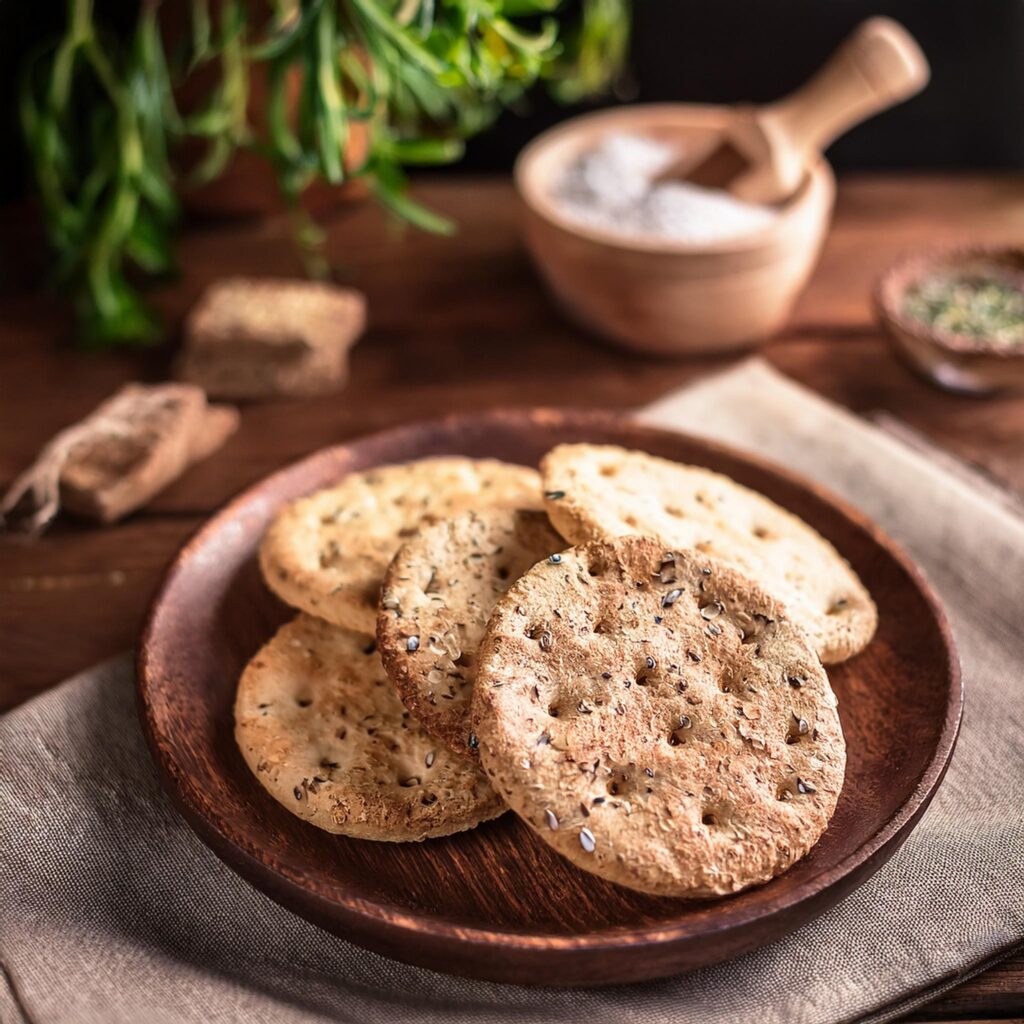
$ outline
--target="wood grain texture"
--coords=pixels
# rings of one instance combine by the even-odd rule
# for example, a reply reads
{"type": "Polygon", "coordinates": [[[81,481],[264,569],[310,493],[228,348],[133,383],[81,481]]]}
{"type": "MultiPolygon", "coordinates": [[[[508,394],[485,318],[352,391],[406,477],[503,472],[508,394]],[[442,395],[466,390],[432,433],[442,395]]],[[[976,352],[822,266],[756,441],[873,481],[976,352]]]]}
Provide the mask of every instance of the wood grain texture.
{"type": "Polygon", "coordinates": [[[592,985],[660,977],[734,956],[771,941],[827,909],[882,865],[904,840],[940,783],[955,742],[961,711],[959,665],[943,613],[918,572],[875,526],[817,488],[769,465],[701,440],[631,424],[614,415],[539,410],[451,417],[382,433],[323,451],[262,481],[216,515],[182,548],[156,598],[139,651],[139,696],[144,728],[160,772],[186,818],[221,857],[278,901],[347,938],[403,960],[447,972],[527,984],[592,985]],[[417,846],[374,844],[330,835],[299,821],[258,788],[233,742],[231,713],[236,678],[249,658],[288,612],[273,599],[259,577],[255,554],[263,532],[279,504],[336,482],[347,472],[431,455],[460,454],[532,464],[558,442],[614,443],[714,469],[769,496],[810,523],[848,559],[879,605],[879,631],[867,651],[830,671],[848,744],[847,778],[829,829],[807,857],[764,886],[715,902],[690,902],[655,898],[620,888],[570,866],[511,814],[467,833],[417,846]]]}
{"type": "MultiPolygon", "coordinates": [[[[155,580],[181,541],[216,506],[266,473],[318,447],[420,416],[506,404],[570,404],[612,408],[633,407],[733,361],[722,359],[669,364],[626,355],[598,345],[559,317],[537,283],[518,237],[519,214],[510,182],[499,179],[450,179],[419,184],[419,197],[458,218],[461,232],[450,241],[403,232],[368,205],[336,217],[328,230],[331,256],[370,298],[370,329],[354,353],[351,384],[342,395],[303,403],[288,402],[245,408],[241,430],[215,458],[193,469],[145,511],[108,531],[63,524],[30,550],[0,535],[0,709],[12,706],[84,667],[133,643],[155,580]]],[[[961,241],[1019,244],[1024,176],[864,175],[841,179],[834,222],[817,271],[783,332],[761,351],[781,371],[859,413],[888,412],[1024,497],[1024,398],[976,400],[937,392],[902,367],[873,319],[869,298],[874,279],[889,261],[919,246],[961,241]]],[[[0,291],[5,297],[0,339],[0,478],[7,483],[54,432],[91,409],[126,380],[159,377],[169,354],[95,356],[66,350],[71,321],[67,309],[37,287],[43,249],[27,209],[0,213],[0,291]]],[[[205,285],[225,272],[290,275],[300,270],[282,221],[189,229],[181,240],[182,277],[157,291],[157,302],[175,326],[205,285]]],[[[920,1020],[1005,1018],[1024,1005],[1024,955],[1019,955],[943,997],[917,1015],[920,1020]]]]}

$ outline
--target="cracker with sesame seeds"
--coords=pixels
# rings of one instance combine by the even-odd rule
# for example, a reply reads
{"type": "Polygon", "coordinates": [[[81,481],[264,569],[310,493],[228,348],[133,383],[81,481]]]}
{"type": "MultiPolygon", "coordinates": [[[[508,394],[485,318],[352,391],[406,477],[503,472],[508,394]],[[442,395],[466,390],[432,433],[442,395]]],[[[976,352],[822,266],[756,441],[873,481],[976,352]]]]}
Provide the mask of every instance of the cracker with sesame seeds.
{"type": "Polygon", "coordinates": [[[477,756],[470,723],[470,709],[477,649],[493,607],[509,586],[534,564],[566,546],[541,511],[484,508],[425,527],[401,546],[385,574],[377,623],[377,641],[383,664],[407,708],[417,717],[426,730],[460,753],[477,756]]]}
{"type": "Polygon", "coordinates": [[[495,607],[479,651],[472,715],[481,761],[499,794],[543,839],[579,867],[627,887],[662,896],[704,898],[734,893],[774,878],[806,854],[826,830],[843,784],[846,754],[836,700],[816,653],[781,603],[739,572],[693,551],[667,552],[657,538],[626,537],[569,548],[557,562],[541,562],[517,581],[495,607]]]}
{"type": "Polygon", "coordinates": [[[694,548],[737,568],[788,604],[794,620],[806,630],[824,664],[838,663],[855,655],[870,643],[877,625],[877,610],[868,592],[848,562],[814,529],[764,496],[712,471],[613,446],[569,443],[552,449],[541,462],[546,508],[553,524],[570,543],[634,534],[657,536],[671,549],[694,548]]]}
{"type": "Polygon", "coordinates": [[[275,517],[260,546],[260,565],[265,581],[287,604],[341,626],[373,636],[381,581],[391,559],[402,542],[424,524],[468,510],[492,507],[539,509],[541,500],[538,474],[533,469],[489,459],[436,457],[352,473],[338,484],[286,505],[275,517]]]}
{"type": "Polygon", "coordinates": [[[282,805],[297,816],[325,830],[359,838],[386,841],[417,841],[465,830],[502,813],[505,809],[477,765],[451,752],[424,731],[397,699],[371,640],[302,613],[286,625],[252,658],[241,676],[235,700],[235,735],[237,744],[259,783],[282,805]]]}

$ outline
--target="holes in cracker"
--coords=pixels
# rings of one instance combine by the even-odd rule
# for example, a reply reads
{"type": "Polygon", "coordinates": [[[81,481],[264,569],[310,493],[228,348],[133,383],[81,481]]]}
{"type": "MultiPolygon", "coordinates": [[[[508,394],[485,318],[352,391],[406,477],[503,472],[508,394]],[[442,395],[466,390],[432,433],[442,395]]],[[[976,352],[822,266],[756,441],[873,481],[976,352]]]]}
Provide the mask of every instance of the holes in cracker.
{"type": "Polygon", "coordinates": [[[801,799],[817,793],[817,787],[810,779],[796,775],[792,775],[782,781],[777,791],[777,799],[783,802],[801,799]]]}
{"type": "Polygon", "coordinates": [[[808,720],[801,717],[796,711],[792,711],[788,725],[786,739],[786,743],[791,745],[809,739],[813,738],[814,733],[808,720]]]}
{"type": "Polygon", "coordinates": [[[762,525],[758,524],[752,528],[752,535],[756,538],[762,540],[769,540],[774,539],[775,536],[772,531],[762,525]]]}
{"type": "Polygon", "coordinates": [[[731,619],[739,631],[741,643],[746,644],[758,643],[773,633],[774,621],[761,613],[751,613],[741,610],[737,610],[731,614],[731,619]]]}
{"type": "Polygon", "coordinates": [[[832,601],[827,610],[827,614],[831,616],[841,614],[850,608],[850,602],[848,598],[842,596],[832,601]]]}
{"type": "Polygon", "coordinates": [[[724,693],[731,693],[735,692],[740,693],[744,692],[747,681],[746,677],[740,674],[723,672],[716,680],[720,691],[724,693]]]}
{"type": "Polygon", "coordinates": [[[600,475],[607,478],[611,478],[617,476],[619,472],[619,467],[614,464],[602,464],[599,470],[600,475]]]}
{"type": "Polygon", "coordinates": [[[554,644],[554,637],[551,631],[544,625],[535,625],[530,627],[525,631],[525,635],[528,639],[536,641],[541,650],[546,652],[551,650],[554,644]]]}
{"type": "Polygon", "coordinates": [[[679,519],[686,519],[686,513],[677,506],[669,505],[663,509],[668,516],[679,519]]]}
{"type": "Polygon", "coordinates": [[[691,733],[693,722],[689,715],[682,714],[678,718],[674,728],[667,739],[670,746],[678,746],[686,743],[691,733]]]}
{"type": "Polygon", "coordinates": [[[646,686],[657,682],[659,675],[657,660],[652,656],[648,654],[640,663],[636,669],[634,677],[635,683],[639,686],[646,686]]]}

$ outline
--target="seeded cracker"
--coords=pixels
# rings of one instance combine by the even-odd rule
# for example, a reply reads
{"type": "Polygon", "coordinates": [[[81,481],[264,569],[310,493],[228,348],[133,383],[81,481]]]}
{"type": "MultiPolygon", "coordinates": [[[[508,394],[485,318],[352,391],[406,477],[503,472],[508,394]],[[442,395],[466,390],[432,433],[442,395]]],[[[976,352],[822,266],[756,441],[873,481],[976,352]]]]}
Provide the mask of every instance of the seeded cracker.
{"type": "Polygon", "coordinates": [[[338,485],[289,504],[279,512],[260,545],[260,564],[266,582],[286,603],[339,625],[370,635],[375,632],[380,585],[388,565],[398,547],[422,525],[474,508],[540,508],[540,487],[536,470],[492,460],[477,460],[460,457],[438,457],[350,474],[338,485]]]}
{"type": "Polygon", "coordinates": [[[840,663],[868,645],[877,625],[877,611],[869,594],[846,560],[810,526],[761,495],[718,473],[618,447],[580,444],[557,446],[543,458],[541,467],[548,513],[554,526],[570,543],[633,534],[659,536],[668,548],[693,548],[736,567],[789,605],[794,620],[808,632],[823,663],[840,663]]]}
{"type": "Polygon", "coordinates": [[[447,750],[418,726],[396,697],[373,646],[365,638],[304,614],[282,627],[248,664],[239,683],[235,706],[235,737],[241,752],[260,784],[289,811],[325,830],[360,838],[387,841],[416,841],[463,831],[505,810],[477,766],[447,750]]]}
{"type": "Polygon", "coordinates": [[[470,723],[470,708],[477,650],[487,621],[498,598],[531,566],[566,546],[543,512],[502,509],[475,510],[424,528],[400,547],[385,576],[377,622],[377,640],[384,666],[405,703],[426,730],[460,753],[477,756],[470,723]]]}
{"type": "Polygon", "coordinates": [[[806,635],[789,620],[783,606],[751,580],[695,552],[668,553],[657,539],[632,537],[590,543],[562,553],[558,563],[541,562],[518,580],[496,606],[481,645],[472,715],[483,765],[500,795],[541,837],[576,865],[614,882],[648,893],[680,897],[710,897],[733,893],[773,878],[806,854],[823,833],[836,806],[845,770],[845,746],[832,689],[806,635]]]}

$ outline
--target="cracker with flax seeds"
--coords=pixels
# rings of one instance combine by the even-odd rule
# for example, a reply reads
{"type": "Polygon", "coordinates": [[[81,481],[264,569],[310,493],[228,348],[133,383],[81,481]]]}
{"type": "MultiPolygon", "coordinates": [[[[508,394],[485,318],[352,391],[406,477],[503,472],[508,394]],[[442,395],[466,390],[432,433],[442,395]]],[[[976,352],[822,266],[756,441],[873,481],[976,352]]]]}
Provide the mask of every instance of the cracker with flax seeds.
{"type": "Polygon", "coordinates": [[[528,571],[498,602],[480,647],[472,714],[481,760],[497,791],[527,824],[575,865],[611,881],[646,893],[689,898],[721,897],[770,880],[806,854],[826,829],[841,792],[846,756],[836,699],[815,651],[779,601],[741,574],[694,551],[671,553],[654,538],[628,537],[573,547],[528,571]]]}
{"type": "Polygon", "coordinates": [[[388,565],[398,547],[422,525],[469,510],[488,508],[540,508],[539,475],[532,469],[495,460],[458,457],[436,457],[352,473],[338,484],[286,505],[275,517],[260,546],[260,564],[265,581],[287,604],[336,624],[372,636],[375,631],[380,585],[388,565]]]}
{"type": "Polygon", "coordinates": [[[547,512],[556,528],[570,543],[633,534],[657,536],[671,549],[693,548],[733,566],[788,604],[794,620],[808,632],[823,663],[846,661],[868,645],[877,626],[877,610],[868,592],[848,562],[815,529],[760,494],[712,471],[613,446],[568,443],[552,449],[541,462],[547,512]]]}
{"type": "Polygon", "coordinates": [[[377,642],[384,666],[407,708],[417,717],[426,730],[460,753],[476,757],[476,742],[470,726],[470,710],[477,649],[493,607],[509,586],[534,564],[566,546],[541,511],[484,508],[425,527],[400,547],[384,577],[377,623],[377,642]]]}
{"type": "Polygon", "coordinates": [[[285,808],[310,823],[331,832],[380,841],[417,841],[462,831],[502,813],[505,809],[477,765],[451,752],[424,731],[398,700],[370,640],[302,613],[286,625],[253,657],[241,676],[235,702],[235,739],[257,781],[285,808]]]}

